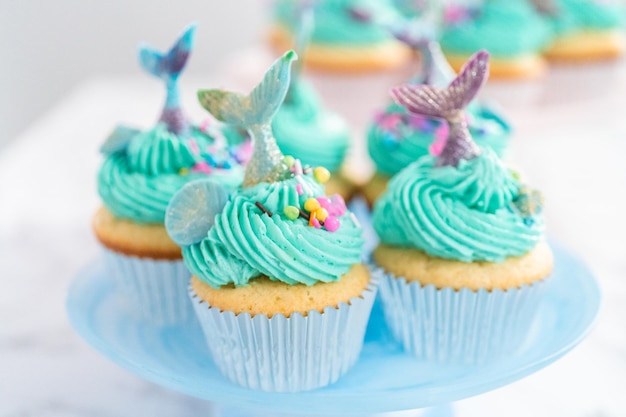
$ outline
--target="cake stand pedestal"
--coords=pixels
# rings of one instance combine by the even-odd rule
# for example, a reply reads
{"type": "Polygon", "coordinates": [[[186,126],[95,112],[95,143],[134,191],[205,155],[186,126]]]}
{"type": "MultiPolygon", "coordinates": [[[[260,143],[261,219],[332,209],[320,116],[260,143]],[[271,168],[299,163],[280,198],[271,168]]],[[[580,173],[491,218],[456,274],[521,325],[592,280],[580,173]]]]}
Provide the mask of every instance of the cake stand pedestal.
{"type": "Polygon", "coordinates": [[[212,361],[200,325],[194,322],[178,326],[161,327],[149,322],[136,320],[126,314],[119,295],[106,275],[101,261],[92,263],[78,274],[69,289],[67,309],[70,320],[77,332],[98,351],[123,367],[152,382],[189,395],[222,404],[220,417],[284,417],[296,414],[309,416],[340,415],[391,417],[451,417],[452,411],[446,404],[492,390],[513,382],[552,363],[577,345],[589,332],[599,309],[600,291],[594,278],[582,262],[562,246],[552,244],[555,257],[555,268],[530,334],[523,345],[506,357],[478,366],[444,365],[417,360],[405,354],[391,337],[384,323],[379,304],[375,305],[368,327],[362,352],[356,365],[333,385],[316,390],[292,394],[252,391],[233,384],[220,374],[212,361]]]}

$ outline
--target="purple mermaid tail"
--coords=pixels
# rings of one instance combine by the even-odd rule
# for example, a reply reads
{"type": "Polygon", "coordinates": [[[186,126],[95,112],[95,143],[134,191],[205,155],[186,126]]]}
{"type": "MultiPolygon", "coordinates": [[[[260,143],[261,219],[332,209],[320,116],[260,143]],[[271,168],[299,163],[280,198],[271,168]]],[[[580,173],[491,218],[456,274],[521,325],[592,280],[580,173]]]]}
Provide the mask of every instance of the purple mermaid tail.
{"type": "Polygon", "coordinates": [[[486,51],[479,51],[466,63],[457,77],[446,88],[441,89],[431,85],[414,85],[406,84],[392,89],[391,93],[397,103],[406,107],[409,112],[426,116],[446,119],[449,125],[449,135],[441,152],[438,156],[437,166],[457,166],[461,159],[472,159],[480,154],[480,150],[471,137],[464,114],[465,108],[474,98],[488,77],[489,69],[488,65],[489,55],[486,51]]]}

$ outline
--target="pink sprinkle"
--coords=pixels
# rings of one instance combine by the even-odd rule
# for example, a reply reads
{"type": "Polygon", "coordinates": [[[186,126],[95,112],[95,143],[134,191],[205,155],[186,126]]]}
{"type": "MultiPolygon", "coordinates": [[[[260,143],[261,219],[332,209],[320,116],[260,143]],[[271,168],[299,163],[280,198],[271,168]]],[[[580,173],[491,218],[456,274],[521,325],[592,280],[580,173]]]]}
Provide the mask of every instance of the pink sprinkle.
{"type": "Polygon", "coordinates": [[[190,139],[189,141],[189,145],[193,154],[198,155],[200,154],[200,151],[195,139],[190,139]]]}
{"type": "Polygon", "coordinates": [[[331,204],[329,208],[325,207],[331,216],[342,216],[347,210],[345,202],[342,196],[338,194],[334,194],[329,197],[330,203],[331,204]]]}
{"type": "Polygon", "coordinates": [[[303,194],[303,190],[301,184],[297,184],[296,186],[296,190],[298,194],[298,195],[302,195],[303,194]]]}
{"type": "Polygon", "coordinates": [[[401,114],[396,113],[392,113],[384,116],[380,119],[379,124],[383,129],[388,130],[392,130],[396,128],[401,122],[402,118],[401,114]]]}
{"type": "Polygon", "coordinates": [[[299,159],[296,159],[294,164],[295,174],[298,175],[302,175],[303,172],[301,163],[299,159]]]}
{"type": "Polygon", "coordinates": [[[330,215],[325,219],[324,223],[324,227],[327,231],[332,232],[334,232],[338,230],[340,226],[340,221],[335,217],[330,215]]]}
{"type": "Polygon", "coordinates": [[[321,225],[316,217],[313,217],[311,221],[314,227],[317,228],[321,228],[321,225]]]}
{"type": "Polygon", "coordinates": [[[210,121],[207,119],[201,123],[199,127],[201,131],[205,133],[207,132],[210,125],[210,121]]]}
{"type": "Polygon", "coordinates": [[[212,170],[208,163],[203,161],[204,162],[195,163],[197,164],[193,166],[192,171],[193,172],[200,172],[206,174],[211,174],[212,170]]]}
{"type": "Polygon", "coordinates": [[[320,206],[330,212],[332,209],[332,204],[329,198],[325,197],[318,197],[315,199],[319,202],[320,206]]]}

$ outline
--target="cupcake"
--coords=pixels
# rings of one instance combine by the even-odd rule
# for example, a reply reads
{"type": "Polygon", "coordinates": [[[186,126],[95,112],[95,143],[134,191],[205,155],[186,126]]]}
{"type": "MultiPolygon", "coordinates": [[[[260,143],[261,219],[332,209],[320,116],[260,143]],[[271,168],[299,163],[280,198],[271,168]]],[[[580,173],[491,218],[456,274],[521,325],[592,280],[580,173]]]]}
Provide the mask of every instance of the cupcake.
{"type": "Polygon", "coordinates": [[[450,63],[455,69],[459,69],[471,54],[480,49],[486,49],[491,55],[491,78],[533,78],[543,75],[548,67],[541,55],[542,51],[550,42],[552,33],[549,26],[530,4],[520,1],[485,0],[481,6],[475,7],[452,6],[446,7],[444,28],[440,40],[441,45],[450,63]]]}
{"type": "MultiPolygon", "coordinates": [[[[313,4],[315,20],[311,41],[306,53],[306,66],[319,70],[347,73],[358,73],[387,70],[401,66],[410,58],[410,51],[394,38],[382,27],[373,20],[372,15],[378,20],[393,19],[397,14],[388,0],[323,0],[313,4]]],[[[274,7],[274,22],[271,32],[271,41],[280,51],[292,47],[298,30],[299,14],[303,5],[297,0],[278,0],[274,7]]]]}
{"type": "Polygon", "coordinates": [[[620,2],[589,0],[534,0],[533,2],[538,11],[546,17],[552,26],[555,34],[554,38],[545,52],[546,56],[552,60],[581,61],[589,61],[614,58],[623,54],[625,46],[624,31],[624,7],[620,2]]]}
{"type": "Polygon", "coordinates": [[[150,129],[143,131],[119,125],[100,148],[105,158],[98,174],[98,192],[104,205],[93,216],[93,229],[104,250],[107,270],[125,297],[127,306],[137,317],[163,324],[175,323],[194,316],[187,300],[186,290],[189,274],[182,261],[180,248],[168,237],[163,223],[167,205],[171,197],[187,182],[208,176],[229,189],[239,186],[243,180],[246,146],[226,146],[226,132],[232,142],[238,140],[236,131],[222,132],[217,125],[198,127],[190,125],[180,107],[177,79],[185,65],[193,44],[195,26],[190,26],[166,55],[147,47],[142,47],[139,54],[142,68],[165,81],[167,90],[166,102],[158,123],[150,129]]]}
{"type": "Polygon", "coordinates": [[[545,240],[541,208],[542,200],[539,193],[520,183],[490,148],[479,148],[471,138],[462,111],[478,91],[488,74],[488,53],[481,51],[469,61],[457,78],[445,89],[427,86],[406,85],[392,90],[396,100],[411,112],[446,118],[451,128],[442,149],[435,156],[427,155],[412,163],[392,179],[385,194],[376,202],[373,214],[373,225],[381,241],[373,253],[373,264],[381,277],[380,288],[386,320],[394,336],[408,353],[422,359],[447,363],[480,363],[510,353],[522,345],[529,331],[552,267],[552,254],[545,240]]]}
{"type": "Polygon", "coordinates": [[[271,121],[283,100],[289,85],[290,66],[296,55],[290,50],[272,66],[261,83],[248,95],[212,90],[198,92],[200,103],[218,119],[248,128],[254,142],[253,155],[247,167],[242,188],[229,193],[221,186],[209,180],[190,183],[174,196],[167,211],[166,226],[169,234],[182,248],[183,258],[193,275],[189,291],[214,361],[218,369],[233,382],[251,389],[277,392],[310,390],[330,384],[350,369],[359,355],[376,290],[368,270],[361,262],[362,245],[361,228],[339,196],[326,197],[319,170],[303,169],[301,163],[281,153],[272,134],[271,121]]]}
{"type": "MultiPolygon", "coordinates": [[[[312,166],[322,166],[329,170],[332,175],[326,185],[327,194],[339,194],[348,201],[356,188],[352,180],[342,172],[342,167],[350,142],[350,130],[347,123],[336,113],[325,108],[317,92],[301,75],[301,60],[295,63],[291,72],[291,83],[286,95],[284,102],[273,119],[272,128],[279,147],[284,154],[300,159],[302,163],[312,166]]],[[[308,46],[312,28],[312,14],[310,10],[304,10],[301,16],[301,23],[298,27],[296,49],[298,54],[301,58],[308,46]]]]}
{"type": "MultiPolygon", "coordinates": [[[[363,193],[370,207],[385,189],[390,178],[421,157],[441,146],[448,133],[448,124],[443,120],[409,112],[405,107],[392,102],[384,111],[378,113],[370,127],[367,136],[367,145],[369,154],[375,164],[375,174],[363,188],[363,193]]],[[[469,105],[465,115],[470,133],[479,147],[491,147],[500,157],[504,154],[511,132],[509,125],[497,112],[481,102],[474,102],[469,105]]],[[[443,56],[438,43],[431,41],[405,37],[405,41],[413,46],[420,53],[422,65],[420,73],[409,81],[411,85],[425,84],[443,88],[454,78],[454,73],[443,56]]]]}

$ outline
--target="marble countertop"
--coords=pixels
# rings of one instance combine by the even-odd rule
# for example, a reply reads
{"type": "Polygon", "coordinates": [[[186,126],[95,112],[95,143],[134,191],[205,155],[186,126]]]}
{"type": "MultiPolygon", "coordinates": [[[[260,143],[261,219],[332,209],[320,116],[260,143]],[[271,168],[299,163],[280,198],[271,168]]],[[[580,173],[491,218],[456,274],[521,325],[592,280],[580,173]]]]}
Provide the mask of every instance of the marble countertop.
{"type": "MultiPolygon", "coordinates": [[[[67,287],[76,271],[98,255],[98,246],[89,227],[91,214],[99,204],[95,189],[95,174],[100,162],[97,147],[116,123],[125,121],[140,126],[148,126],[160,112],[162,93],[156,81],[144,78],[100,78],[81,84],[0,153],[0,275],[4,290],[0,292],[0,417],[97,416],[214,416],[214,405],[161,388],[130,374],[98,354],[74,333],[66,318],[64,304],[67,287]]],[[[490,84],[483,95],[497,100],[515,125],[512,158],[547,196],[546,216],[551,237],[564,243],[586,260],[602,286],[604,298],[598,323],[589,338],[559,362],[515,384],[455,404],[459,416],[611,417],[626,416],[626,256],[626,162],[626,125],[623,121],[626,104],[626,64],[600,64],[591,66],[555,68],[543,82],[525,84],[490,84]]],[[[203,111],[194,104],[195,87],[215,85],[209,78],[187,81],[184,99],[192,117],[203,118],[203,111]]]]}

